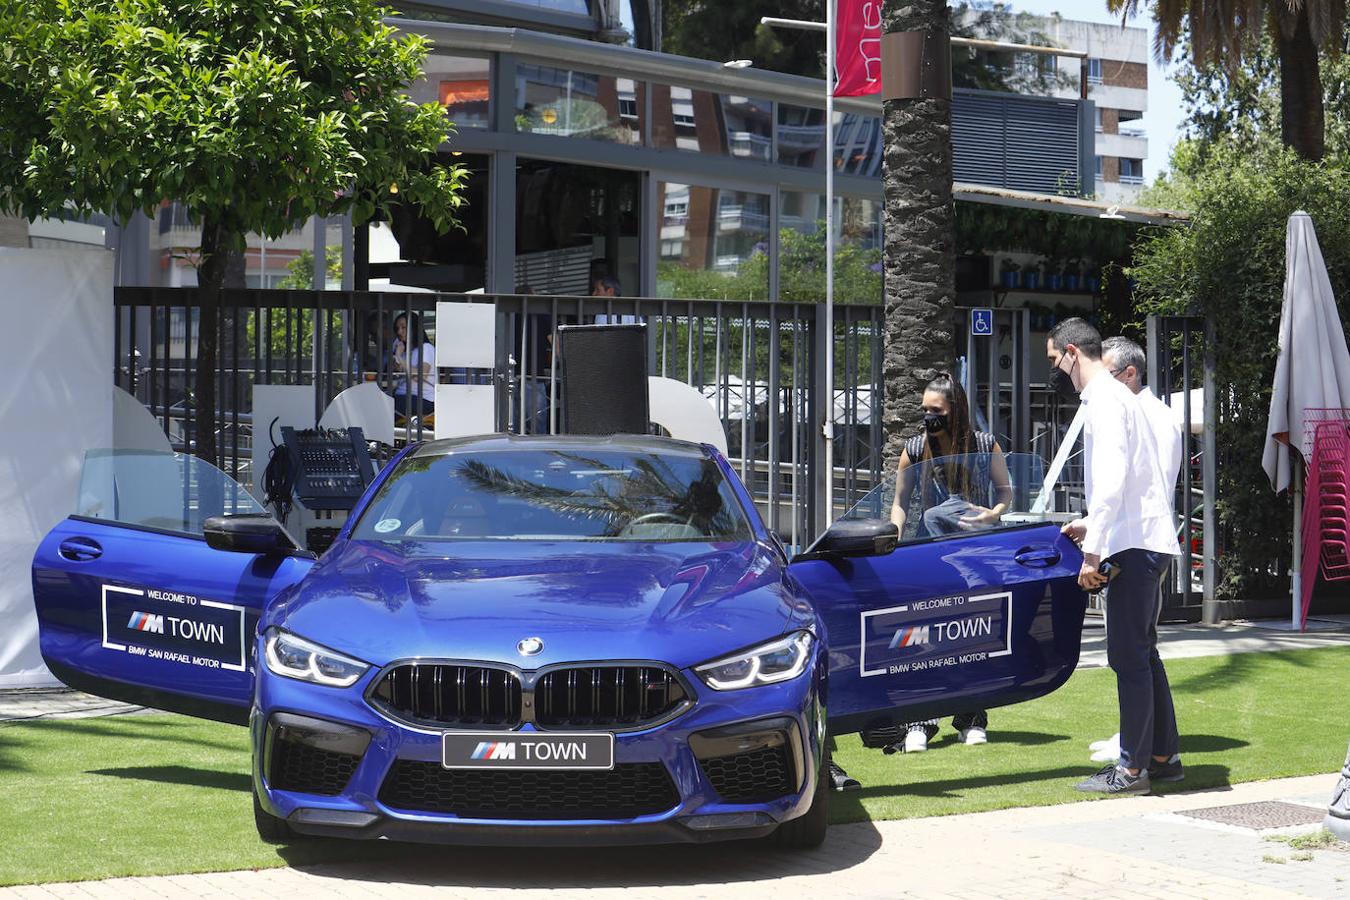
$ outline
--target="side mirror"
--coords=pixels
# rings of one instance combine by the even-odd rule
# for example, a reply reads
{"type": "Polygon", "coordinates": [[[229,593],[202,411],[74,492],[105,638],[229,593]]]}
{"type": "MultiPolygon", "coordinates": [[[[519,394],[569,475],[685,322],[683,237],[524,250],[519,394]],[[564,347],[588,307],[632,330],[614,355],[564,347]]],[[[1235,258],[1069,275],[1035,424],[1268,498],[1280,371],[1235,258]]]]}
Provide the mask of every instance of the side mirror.
{"type": "Polygon", "coordinates": [[[297,549],[291,538],[276,519],[266,514],[213,515],[203,522],[203,530],[208,546],[217,550],[262,554],[288,553],[297,549]]]}
{"type": "Polygon", "coordinates": [[[811,550],[815,554],[851,557],[884,555],[890,553],[898,543],[899,531],[896,525],[887,520],[877,519],[843,520],[835,522],[820,538],[811,550]]]}

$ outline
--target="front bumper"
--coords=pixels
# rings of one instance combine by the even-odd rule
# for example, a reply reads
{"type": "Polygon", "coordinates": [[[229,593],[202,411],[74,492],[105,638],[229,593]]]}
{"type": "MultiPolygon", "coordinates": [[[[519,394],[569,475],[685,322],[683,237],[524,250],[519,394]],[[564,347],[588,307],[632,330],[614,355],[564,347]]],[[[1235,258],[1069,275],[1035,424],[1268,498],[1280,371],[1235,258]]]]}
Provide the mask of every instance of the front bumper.
{"type": "MultiPolygon", "coordinates": [[[[457,844],[604,845],[709,841],[760,837],[809,809],[819,774],[825,722],[818,657],[801,677],[787,683],[727,692],[712,691],[691,675],[696,702],[677,718],[646,730],[615,734],[614,771],[662,768],[671,785],[668,807],[635,814],[608,815],[590,808],[584,816],[561,818],[556,808],[545,817],[522,811],[519,782],[511,803],[499,810],[480,807],[474,816],[394,806],[385,785],[399,761],[434,776],[440,770],[441,730],[422,730],[384,717],[363,699],[373,672],[345,690],[280,678],[260,667],[250,724],[254,751],[253,780],[262,809],[304,834],[361,839],[388,839],[457,844]],[[717,782],[740,802],[730,802],[716,788],[699,756],[728,752],[733,745],[766,755],[776,746],[790,762],[793,785],[775,796],[757,796],[753,790],[729,790],[726,766],[716,772],[717,782]],[[313,782],[279,775],[275,766],[279,729],[291,740],[304,741],[303,753],[292,753],[287,771],[323,769],[324,776],[313,782]],[[324,794],[292,789],[322,785],[324,794]],[[326,756],[311,750],[336,751],[347,756],[326,756]],[[772,732],[781,732],[787,740],[776,744],[772,732]],[[329,764],[342,757],[347,767],[329,764]]],[[[536,773],[526,790],[548,789],[551,772],[536,773]]],[[[757,768],[750,762],[738,775],[752,778],[757,768]]]]}

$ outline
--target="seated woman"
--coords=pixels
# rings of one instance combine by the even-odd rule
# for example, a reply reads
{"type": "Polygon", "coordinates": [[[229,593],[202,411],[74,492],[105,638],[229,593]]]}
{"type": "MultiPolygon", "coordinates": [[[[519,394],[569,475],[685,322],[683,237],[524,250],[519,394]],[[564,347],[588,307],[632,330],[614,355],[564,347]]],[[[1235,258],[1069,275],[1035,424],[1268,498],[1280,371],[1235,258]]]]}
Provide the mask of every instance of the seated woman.
{"type": "MultiPolygon", "coordinates": [[[[911,496],[917,492],[920,519],[914,530],[915,536],[929,537],[996,526],[1014,498],[1006,462],[993,434],[973,430],[967,398],[962,386],[947,373],[940,373],[926,385],[922,400],[924,431],[908,440],[899,460],[895,495],[890,517],[904,536],[911,496]]],[[[952,723],[962,743],[973,745],[987,742],[987,714],[982,710],[954,715],[952,723]]],[[[903,744],[905,752],[922,752],[938,730],[938,719],[909,724],[903,744]]]]}
{"type": "Polygon", "coordinates": [[[391,359],[392,369],[399,376],[394,391],[396,417],[430,416],[434,411],[436,376],[435,348],[422,327],[417,313],[411,313],[411,324],[406,312],[395,319],[396,336],[391,359]]]}

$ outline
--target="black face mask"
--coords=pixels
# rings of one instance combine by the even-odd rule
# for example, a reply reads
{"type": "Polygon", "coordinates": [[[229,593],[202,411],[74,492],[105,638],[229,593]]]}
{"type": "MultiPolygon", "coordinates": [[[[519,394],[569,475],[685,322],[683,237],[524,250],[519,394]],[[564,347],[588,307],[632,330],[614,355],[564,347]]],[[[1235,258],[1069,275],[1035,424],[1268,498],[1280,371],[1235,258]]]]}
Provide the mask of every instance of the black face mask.
{"type": "Polygon", "coordinates": [[[931,435],[944,432],[948,430],[948,418],[945,414],[929,413],[925,413],[923,419],[926,432],[931,435]]]}
{"type": "Polygon", "coordinates": [[[1076,398],[1079,392],[1074,386],[1071,376],[1072,368],[1078,364],[1075,358],[1069,371],[1064,370],[1057,364],[1050,370],[1048,382],[1050,387],[1064,400],[1071,400],[1076,398]]]}

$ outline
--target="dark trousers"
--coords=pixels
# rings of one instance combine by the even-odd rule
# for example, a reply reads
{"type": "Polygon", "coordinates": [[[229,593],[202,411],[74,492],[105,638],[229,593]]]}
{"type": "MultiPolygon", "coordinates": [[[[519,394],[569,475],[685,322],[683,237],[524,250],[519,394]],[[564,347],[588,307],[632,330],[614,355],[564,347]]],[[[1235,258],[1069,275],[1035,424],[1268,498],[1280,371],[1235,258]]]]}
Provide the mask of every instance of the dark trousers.
{"type": "Polygon", "coordinates": [[[1128,769],[1147,768],[1151,756],[1171,757],[1179,752],[1179,738],[1169,682],[1157,648],[1157,624],[1162,602],[1161,581],[1171,560],[1169,555],[1132,548],[1113,555],[1110,559],[1121,568],[1107,589],[1106,626],[1108,662],[1117,677],[1120,722],[1121,766],[1128,769]]]}
{"type": "Polygon", "coordinates": [[[434,401],[427,397],[401,394],[394,397],[396,414],[404,416],[425,416],[434,413],[434,401]]]}

